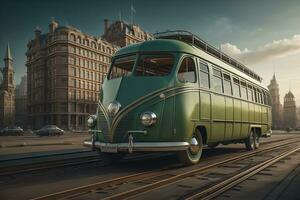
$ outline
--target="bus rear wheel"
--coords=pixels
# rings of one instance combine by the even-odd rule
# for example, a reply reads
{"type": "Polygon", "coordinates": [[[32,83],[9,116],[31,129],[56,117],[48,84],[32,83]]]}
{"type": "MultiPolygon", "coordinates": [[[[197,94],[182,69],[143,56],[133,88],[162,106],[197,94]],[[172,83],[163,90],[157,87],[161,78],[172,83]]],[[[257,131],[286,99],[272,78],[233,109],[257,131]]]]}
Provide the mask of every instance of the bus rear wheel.
{"type": "Polygon", "coordinates": [[[247,150],[250,151],[257,149],[259,146],[259,134],[255,133],[257,132],[253,130],[252,129],[249,136],[245,141],[245,145],[247,150]]]}
{"type": "Polygon", "coordinates": [[[190,144],[191,142],[191,145],[187,150],[178,152],[178,157],[180,161],[183,165],[190,165],[197,164],[199,161],[201,157],[203,148],[203,142],[202,137],[199,131],[197,130],[196,129],[195,133],[192,138],[190,144]]]}

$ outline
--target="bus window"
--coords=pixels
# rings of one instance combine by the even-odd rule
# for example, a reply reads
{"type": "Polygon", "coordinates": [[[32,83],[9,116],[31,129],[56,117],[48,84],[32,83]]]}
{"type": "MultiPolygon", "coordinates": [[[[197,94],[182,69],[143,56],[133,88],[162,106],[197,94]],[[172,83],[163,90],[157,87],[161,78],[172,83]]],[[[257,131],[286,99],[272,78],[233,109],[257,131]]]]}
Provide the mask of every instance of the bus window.
{"type": "Polygon", "coordinates": [[[264,104],[267,105],[267,96],[265,91],[263,91],[263,96],[264,104]]]}
{"type": "Polygon", "coordinates": [[[223,85],[221,71],[214,69],[213,70],[213,89],[218,92],[222,93],[223,91],[223,85]]]}
{"type": "Polygon", "coordinates": [[[256,103],[258,102],[258,98],[257,89],[256,88],[252,88],[254,89],[254,99],[256,103]]]}
{"type": "Polygon", "coordinates": [[[260,97],[260,103],[263,104],[264,103],[263,100],[263,95],[261,90],[259,91],[260,97]]]}
{"type": "Polygon", "coordinates": [[[241,96],[243,99],[247,99],[247,90],[246,83],[245,82],[241,82],[241,96]]]}
{"type": "Polygon", "coordinates": [[[132,71],[136,59],[136,55],[132,55],[132,56],[123,57],[121,58],[117,58],[114,60],[113,61],[109,76],[108,75],[108,79],[114,79],[120,77],[128,76],[132,71]]]}
{"type": "Polygon", "coordinates": [[[180,66],[178,73],[178,80],[185,83],[187,82],[194,83],[196,82],[196,73],[194,60],[190,57],[185,57],[187,58],[184,58],[180,66]]]}
{"type": "Polygon", "coordinates": [[[248,100],[253,101],[253,91],[252,86],[248,85],[248,100]]]}
{"type": "Polygon", "coordinates": [[[171,55],[141,55],[139,58],[137,66],[135,71],[135,75],[138,76],[164,76],[169,75],[172,70],[174,63],[174,57],[171,55]]]}
{"type": "Polygon", "coordinates": [[[232,95],[232,91],[231,82],[230,75],[226,74],[223,74],[224,86],[224,93],[230,95],[232,95]]]}
{"type": "Polygon", "coordinates": [[[261,99],[260,94],[258,89],[256,89],[256,101],[257,103],[261,103],[261,99]]]}
{"type": "Polygon", "coordinates": [[[200,86],[203,87],[209,88],[210,87],[209,80],[209,70],[207,65],[203,63],[200,62],[199,64],[200,68],[200,86]]]}
{"type": "Polygon", "coordinates": [[[235,78],[233,78],[233,84],[234,82],[233,87],[233,96],[240,97],[240,89],[239,80],[235,78]]]}

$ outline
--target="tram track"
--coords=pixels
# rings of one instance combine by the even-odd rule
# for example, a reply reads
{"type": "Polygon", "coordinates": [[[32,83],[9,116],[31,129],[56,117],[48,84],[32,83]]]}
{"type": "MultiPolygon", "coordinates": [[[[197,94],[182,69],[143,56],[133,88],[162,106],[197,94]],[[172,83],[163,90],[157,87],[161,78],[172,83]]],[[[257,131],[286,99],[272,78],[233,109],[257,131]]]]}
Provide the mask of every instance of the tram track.
{"type": "Polygon", "coordinates": [[[31,172],[56,168],[63,167],[72,166],[91,163],[103,161],[102,160],[98,155],[90,155],[90,156],[66,158],[60,159],[49,160],[36,162],[37,163],[31,163],[21,164],[11,165],[1,166],[0,171],[0,176],[6,176],[18,174],[23,173],[31,172]]]}
{"type": "Polygon", "coordinates": [[[227,179],[223,180],[212,186],[208,188],[184,197],[184,198],[181,199],[190,200],[199,199],[208,200],[212,199],[216,197],[240,183],[257,174],[268,167],[283,159],[300,150],[299,144],[296,148],[294,147],[282,153],[263,162],[257,165],[251,167],[246,170],[236,174],[227,179]]]}
{"type": "Polygon", "coordinates": [[[154,171],[148,171],[130,175],[120,177],[109,180],[103,181],[88,185],[66,190],[60,192],[54,193],[47,195],[34,198],[35,200],[48,199],[66,199],[75,198],[79,196],[86,195],[94,191],[105,191],[105,189],[109,187],[127,184],[129,183],[140,182],[144,180],[153,180],[145,183],[147,184],[139,187],[133,187],[133,189],[129,189],[124,191],[118,191],[114,194],[107,194],[106,196],[102,196],[101,199],[123,199],[132,198],[139,195],[173,184],[193,175],[193,174],[202,173],[211,169],[230,162],[237,161],[245,159],[250,158],[258,154],[270,152],[276,149],[282,148],[286,148],[292,145],[294,145],[300,142],[300,138],[291,140],[280,142],[274,142],[277,144],[272,146],[268,147],[251,152],[243,153],[240,155],[229,158],[224,160],[212,162],[207,163],[207,165],[185,172],[177,174],[170,174],[167,169],[160,170],[154,171]]]}

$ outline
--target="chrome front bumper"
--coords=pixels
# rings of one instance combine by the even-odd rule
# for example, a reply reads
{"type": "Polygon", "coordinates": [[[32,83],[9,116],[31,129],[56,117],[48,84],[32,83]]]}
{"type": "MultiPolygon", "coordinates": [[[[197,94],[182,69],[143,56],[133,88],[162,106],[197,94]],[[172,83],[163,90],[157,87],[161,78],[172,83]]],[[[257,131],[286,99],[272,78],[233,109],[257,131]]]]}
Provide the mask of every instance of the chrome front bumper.
{"type": "MultiPolygon", "coordinates": [[[[164,151],[179,151],[188,149],[191,145],[187,142],[135,142],[137,143],[133,143],[133,152],[138,152],[145,151],[143,152],[164,151]]],[[[106,143],[95,141],[96,142],[90,141],[84,141],[83,145],[94,149],[101,149],[101,147],[105,147],[111,145],[117,146],[117,151],[124,152],[128,152],[130,147],[128,143],[106,143]]]]}

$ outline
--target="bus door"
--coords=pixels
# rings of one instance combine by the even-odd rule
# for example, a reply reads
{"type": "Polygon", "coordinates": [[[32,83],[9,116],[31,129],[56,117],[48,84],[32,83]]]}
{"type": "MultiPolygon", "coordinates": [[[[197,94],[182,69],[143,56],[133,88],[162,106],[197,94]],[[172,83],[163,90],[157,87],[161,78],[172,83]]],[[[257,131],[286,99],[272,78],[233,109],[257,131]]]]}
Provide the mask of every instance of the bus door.
{"type": "Polygon", "coordinates": [[[186,140],[190,139],[194,131],[195,121],[199,121],[199,95],[196,66],[195,62],[195,58],[191,56],[184,56],[181,60],[177,74],[177,79],[175,85],[177,89],[175,92],[175,101],[174,130],[180,135],[184,135],[184,139],[186,140]]]}

